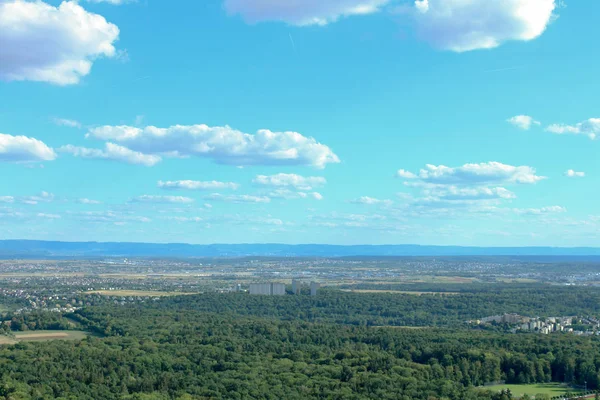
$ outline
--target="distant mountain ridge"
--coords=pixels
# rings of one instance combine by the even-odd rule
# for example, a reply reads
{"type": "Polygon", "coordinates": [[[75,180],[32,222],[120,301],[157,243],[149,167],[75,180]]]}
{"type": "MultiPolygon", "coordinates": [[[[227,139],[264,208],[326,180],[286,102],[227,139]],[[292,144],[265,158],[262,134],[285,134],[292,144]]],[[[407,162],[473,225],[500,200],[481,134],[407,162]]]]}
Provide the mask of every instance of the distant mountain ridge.
{"type": "Polygon", "coordinates": [[[164,244],[146,243],[91,242],[68,242],[25,240],[0,240],[0,258],[87,257],[239,257],[248,256],[299,257],[305,256],[330,257],[361,256],[600,256],[600,248],[586,247],[478,247],[414,245],[341,245],[307,244],[290,245],[286,244],[220,244],[200,245],[177,243],[164,244]]]}

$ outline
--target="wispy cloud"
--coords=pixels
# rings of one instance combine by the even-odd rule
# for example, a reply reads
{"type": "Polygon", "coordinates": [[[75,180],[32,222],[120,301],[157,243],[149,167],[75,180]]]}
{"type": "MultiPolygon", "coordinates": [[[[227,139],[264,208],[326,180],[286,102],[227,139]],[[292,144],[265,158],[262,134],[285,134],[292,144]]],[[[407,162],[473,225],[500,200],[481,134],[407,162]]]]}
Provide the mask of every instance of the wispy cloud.
{"type": "Polygon", "coordinates": [[[226,202],[239,203],[270,203],[271,199],[266,196],[242,195],[223,195],[218,193],[214,193],[204,197],[205,200],[209,200],[226,202]]]}
{"type": "Polygon", "coordinates": [[[240,185],[232,182],[208,181],[178,180],[180,181],[159,181],[158,186],[159,188],[175,190],[177,189],[190,190],[209,190],[228,189],[237,190],[240,185]]]}
{"type": "Polygon", "coordinates": [[[54,125],[55,124],[60,126],[64,126],[74,128],[81,128],[82,124],[78,121],[70,119],[60,118],[53,118],[54,125]]]}
{"type": "Polygon", "coordinates": [[[159,203],[157,204],[166,203],[173,203],[186,204],[193,203],[194,199],[188,197],[180,196],[169,196],[147,195],[143,195],[141,196],[135,197],[131,199],[131,202],[136,203],[159,203]]]}

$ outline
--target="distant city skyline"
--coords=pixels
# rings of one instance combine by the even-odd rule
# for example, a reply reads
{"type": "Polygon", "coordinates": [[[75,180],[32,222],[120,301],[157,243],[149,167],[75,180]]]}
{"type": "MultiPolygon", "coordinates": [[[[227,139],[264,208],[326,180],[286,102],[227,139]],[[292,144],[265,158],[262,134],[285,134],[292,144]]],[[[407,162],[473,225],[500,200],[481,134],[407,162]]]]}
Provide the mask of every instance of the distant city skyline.
{"type": "Polygon", "coordinates": [[[187,3],[184,10],[168,2],[105,0],[75,2],[0,0],[0,166],[0,239],[174,243],[401,244],[522,247],[527,246],[600,247],[600,211],[596,205],[600,184],[600,119],[596,99],[599,88],[594,38],[600,34],[594,16],[600,14],[600,3],[550,0],[513,0],[489,3],[479,0],[357,0],[305,1],[289,5],[265,0],[214,0],[187,3]]]}

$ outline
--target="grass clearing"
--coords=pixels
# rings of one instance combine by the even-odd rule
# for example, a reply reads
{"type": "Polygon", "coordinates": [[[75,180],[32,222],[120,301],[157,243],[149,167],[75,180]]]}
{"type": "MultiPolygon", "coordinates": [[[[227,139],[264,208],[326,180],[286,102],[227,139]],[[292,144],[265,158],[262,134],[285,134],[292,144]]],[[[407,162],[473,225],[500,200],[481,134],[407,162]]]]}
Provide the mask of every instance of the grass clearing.
{"type": "Polygon", "coordinates": [[[507,283],[538,283],[539,281],[534,279],[526,278],[496,278],[497,283],[498,282],[507,283]]]}
{"type": "Polygon", "coordinates": [[[452,276],[439,276],[434,275],[430,276],[419,276],[412,280],[412,282],[417,283],[454,283],[469,284],[479,281],[475,278],[470,277],[452,276]]]}
{"type": "Polygon", "coordinates": [[[526,394],[530,396],[534,396],[537,394],[546,394],[551,397],[563,395],[568,392],[570,392],[574,394],[581,393],[581,390],[563,384],[555,383],[543,383],[539,384],[522,384],[524,385],[512,384],[498,385],[482,387],[482,389],[498,392],[504,389],[508,389],[512,392],[513,396],[520,397],[524,396],[526,394]]]}
{"type": "Polygon", "coordinates": [[[12,336],[0,335],[0,344],[15,344],[19,342],[46,341],[53,340],[80,340],[85,338],[88,334],[82,331],[60,330],[41,330],[39,331],[27,331],[13,332],[12,336]]]}
{"type": "Polygon", "coordinates": [[[193,295],[198,293],[178,292],[152,291],[136,290],[95,290],[85,292],[85,294],[97,294],[105,296],[135,297],[161,297],[170,296],[189,295],[193,295]]]}

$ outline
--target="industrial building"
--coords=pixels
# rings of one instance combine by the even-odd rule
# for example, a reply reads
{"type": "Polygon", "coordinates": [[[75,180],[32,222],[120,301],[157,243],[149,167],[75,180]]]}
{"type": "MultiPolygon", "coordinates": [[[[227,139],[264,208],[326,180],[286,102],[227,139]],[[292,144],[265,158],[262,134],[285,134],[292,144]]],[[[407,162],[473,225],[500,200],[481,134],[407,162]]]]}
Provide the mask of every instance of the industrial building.
{"type": "Polygon", "coordinates": [[[251,283],[249,290],[250,294],[257,295],[285,295],[285,284],[281,283],[251,283]]]}

